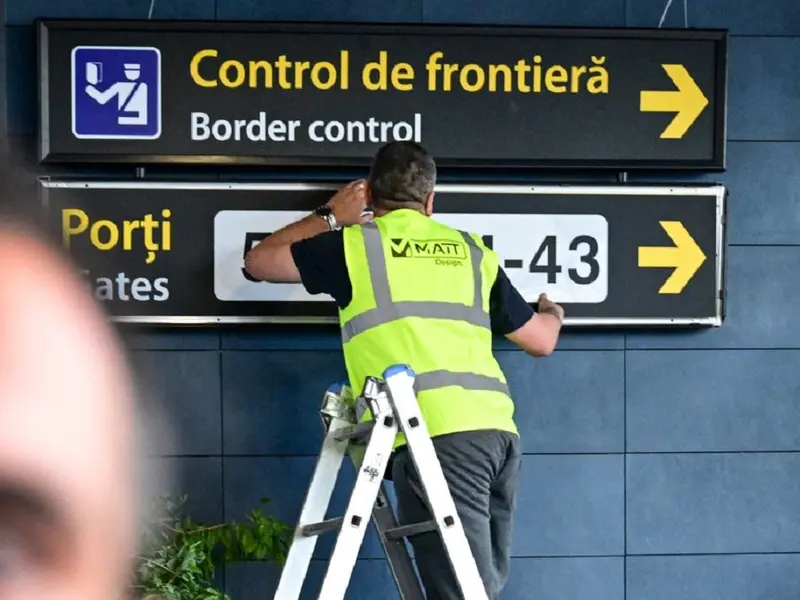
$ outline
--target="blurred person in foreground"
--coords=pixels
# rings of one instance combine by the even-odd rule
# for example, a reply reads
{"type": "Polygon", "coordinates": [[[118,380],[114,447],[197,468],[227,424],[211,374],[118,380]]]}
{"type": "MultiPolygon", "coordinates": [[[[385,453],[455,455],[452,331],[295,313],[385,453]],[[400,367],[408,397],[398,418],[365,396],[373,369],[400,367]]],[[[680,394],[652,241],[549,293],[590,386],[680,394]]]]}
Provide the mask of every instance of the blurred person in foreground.
{"type": "MultiPolygon", "coordinates": [[[[474,233],[460,231],[432,219],[437,165],[423,147],[410,142],[393,142],[379,149],[367,179],[350,183],[312,214],[272,234],[247,254],[245,265],[250,274],[265,281],[302,283],[310,294],[329,293],[339,307],[344,357],[350,383],[356,396],[362,393],[366,376],[379,376],[391,364],[406,363],[416,372],[415,386],[419,405],[490,600],[498,600],[509,574],[512,526],[521,461],[519,437],[513,417],[514,407],[504,373],[492,354],[492,332],[503,335],[533,356],[548,356],[556,346],[564,315],[563,309],[541,294],[536,313],[509,281],[496,254],[474,233]],[[368,207],[373,209],[374,221],[361,213],[368,207]],[[430,253],[436,247],[450,249],[449,253],[430,253]]],[[[437,531],[410,537],[428,600],[458,600],[462,598],[437,531]]],[[[402,524],[431,520],[417,474],[401,434],[396,441],[391,470],[402,524]]]]}
{"type": "Polygon", "coordinates": [[[0,600],[116,600],[125,596],[130,580],[137,543],[138,498],[133,385],[123,354],[110,327],[71,265],[55,249],[32,231],[0,221],[0,600]]]}

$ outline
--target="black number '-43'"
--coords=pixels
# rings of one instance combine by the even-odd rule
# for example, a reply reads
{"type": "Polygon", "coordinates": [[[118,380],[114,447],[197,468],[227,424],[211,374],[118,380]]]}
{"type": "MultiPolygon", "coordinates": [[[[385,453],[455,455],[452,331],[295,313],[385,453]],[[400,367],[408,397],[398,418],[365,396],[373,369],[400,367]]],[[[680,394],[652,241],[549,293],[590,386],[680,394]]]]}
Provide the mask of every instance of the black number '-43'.
{"type": "MultiPolygon", "coordinates": [[[[596,259],[599,248],[597,240],[593,236],[581,235],[574,238],[570,243],[569,251],[581,251],[580,260],[589,267],[588,275],[581,275],[575,267],[567,270],[569,278],[574,282],[580,285],[589,285],[599,277],[600,267],[596,259]]],[[[529,266],[529,273],[546,273],[548,283],[554,285],[557,281],[557,275],[564,270],[558,262],[556,240],[556,235],[547,235],[536,251],[529,266]]]]}

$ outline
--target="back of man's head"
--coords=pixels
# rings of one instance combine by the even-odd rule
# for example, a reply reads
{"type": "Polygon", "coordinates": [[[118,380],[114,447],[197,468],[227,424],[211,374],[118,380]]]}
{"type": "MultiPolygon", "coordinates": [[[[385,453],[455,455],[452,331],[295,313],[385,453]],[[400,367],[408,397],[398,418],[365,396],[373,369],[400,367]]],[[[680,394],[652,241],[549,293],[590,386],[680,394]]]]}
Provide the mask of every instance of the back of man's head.
{"type": "Polygon", "coordinates": [[[422,210],[433,193],[436,180],[436,165],[434,159],[421,145],[411,142],[391,142],[380,149],[375,156],[369,176],[370,193],[373,206],[378,209],[391,210],[406,208],[422,210]]]}

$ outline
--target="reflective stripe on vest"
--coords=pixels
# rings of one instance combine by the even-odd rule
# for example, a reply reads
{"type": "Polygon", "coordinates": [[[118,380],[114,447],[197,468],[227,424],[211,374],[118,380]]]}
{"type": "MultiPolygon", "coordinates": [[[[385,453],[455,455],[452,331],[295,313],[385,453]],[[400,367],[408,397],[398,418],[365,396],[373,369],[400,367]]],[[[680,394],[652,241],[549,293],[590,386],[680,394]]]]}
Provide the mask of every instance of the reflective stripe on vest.
{"type": "Polygon", "coordinates": [[[450,386],[457,386],[471,390],[500,392],[510,396],[508,386],[500,380],[494,377],[474,373],[458,372],[443,370],[438,370],[419,374],[415,377],[414,390],[418,392],[450,386]]]}
{"type": "MultiPolygon", "coordinates": [[[[367,262],[376,307],[353,317],[342,325],[342,339],[343,343],[374,327],[406,317],[415,317],[454,320],[489,329],[491,325],[490,316],[483,308],[481,265],[482,251],[468,233],[459,231],[469,248],[473,270],[474,292],[473,305],[467,306],[459,303],[430,301],[407,301],[392,303],[385,254],[380,233],[375,223],[368,223],[361,226],[363,235],[367,262]]],[[[510,396],[508,386],[498,378],[473,373],[439,370],[417,375],[414,387],[417,392],[455,385],[471,390],[500,392],[510,396]]]]}

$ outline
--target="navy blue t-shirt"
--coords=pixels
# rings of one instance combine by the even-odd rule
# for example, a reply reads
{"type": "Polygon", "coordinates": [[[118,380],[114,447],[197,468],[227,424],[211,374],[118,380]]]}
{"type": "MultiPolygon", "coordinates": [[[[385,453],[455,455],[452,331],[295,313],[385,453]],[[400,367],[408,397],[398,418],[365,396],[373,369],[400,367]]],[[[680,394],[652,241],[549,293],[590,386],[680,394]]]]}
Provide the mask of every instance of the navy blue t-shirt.
{"type": "MultiPolygon", "coordinates": [[[[302,283],[309,294],[329,294],[340,308],[345,308],[352,300],[352,289],[345,260],[343,233],[339,230],[324,233],[293,243],[291,247],[292,255],[301,277],[302,283]]],[[[491,289],[490,300],[490,311],[492,332],[499,335],[506,335],[518,329],[530,319],[534,311],[512,284],[502,269],[498,268],[497,277],[491,289]]]]}

